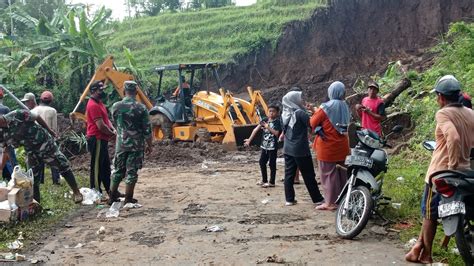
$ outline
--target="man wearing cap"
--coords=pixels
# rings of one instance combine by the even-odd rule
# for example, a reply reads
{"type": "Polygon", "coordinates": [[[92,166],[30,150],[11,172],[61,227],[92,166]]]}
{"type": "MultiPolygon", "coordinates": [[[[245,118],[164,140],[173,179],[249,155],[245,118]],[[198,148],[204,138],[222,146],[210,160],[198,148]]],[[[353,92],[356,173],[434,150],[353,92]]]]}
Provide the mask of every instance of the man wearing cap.
{"type": "MultiPolygon", "coordinates": [[[[40,99],[40,104],[32,110],[41,117],[53,132],[58,133],[57,118],[57,110],[50,106],[53,100],[53,94],[49,91],[46,90],[41,94],[40,99]]],[[[57,170],[51,167],[51,171],[53,182],[53,184],[59,185],[60,176],[57,170]]],[[[40,178],[42,185],[44,182],[44,164],[42,164],[42,168],[40,171],[40,178]]]]}
{"type": "Polygon", "coordinates": [[[415,245],[405,257],[407,261],[427,264],[433,262],[432,257],[432,246],[436,231],[438,215],[438,208],[440,196],[432,190],[431,175],[437,171],[449,169],[456,170],[464,170],[470,168],[470,164],[469,155],[471,147],[474,147],[474,111],[463,106],[458,100],[461,87],[458,81],[451,75],[447,75],[438,80],[433,91],[437,94],[437,102],[440,108],[435,115],[436,125],[435,133],[436,145],[425,179],[425,186],[421,205],[423,222],[419,238],[415,245]]]}
{"type": "Polygon", "coordinates": [[[36,96],[32,93],[26,93],[21,101],[31,110],[33,110],[37,105],[35,97],[36,96]]]}
{"type": "Polygon", "coordinates": [[[125,199],[125,203],[135,203],[138,201],[133,198],[134,188],[138,178],[137,172],[142,166],[144,158],[144,150],[149,154],[152,150],[152,138],[148,112],[144,105],[136,101],[137,87],[137,83],[133,81],[126,81],[124,84],[125,92],[125,96],[122,101],[115,103],[112,108],[112,115],[117,127],[117,131],[116,150],[114,160],[114,170],[111,189],[111,196],[109,200],[109,205],[118,200],[118,188],[120,183],[127,174],[125,181],[126,186],[125,199]],[[145,149],[145,141],[147,145],[145,149]]]}
{"type": "Polygon", "coordinates": [[[377,95],[379,91],[379,85],[375,82],[371,82],[368,86],[368,96],[363,99],[361,104],[356,104],[356,109],[362,121],[362,127],[371,130],[375,132],[380,136],[382,135],[382,131],[381,122],[386,117],[385,112],[385,106],[383,100],[379,97],[377,95]]]}
{"type": "Polygon", "coordinates": [[[60,151],[54,139],[55,133],[48,126],[42,118],[35,113],[24,109],[17,109],[5,115],[0,115],[0,143],[4,143],[16,147],[23,146],[26,153],[29,167],[32,169],[34,177],[33,192],[33,196],[36,201],[40,202],[40,187],[39,172],[41,164],[46,164],[53,168],[57,169],[63,176],[73,191],[73,198],[76,203],[81,203],[83,198],[79,190],[69,162],[65,156],[60,151]]]}
{"type": "Polygon", "coordinates": [[[108,141],[115,136],[116,132],[108,117],[107,110],[102,101],[106,95],[104,91],[104,85],[102,81],[96,81],[90,85],[90,93],[91,95],[86,107],[87,125],[87,136],[88,148],[91,155],[90,172],[90,188],[97,188],[102,193],[100,185],[102,183],[106,192],[110,194],[110,176],[111,172],[110,165],[110,160],[108,150],[108,141]]]}

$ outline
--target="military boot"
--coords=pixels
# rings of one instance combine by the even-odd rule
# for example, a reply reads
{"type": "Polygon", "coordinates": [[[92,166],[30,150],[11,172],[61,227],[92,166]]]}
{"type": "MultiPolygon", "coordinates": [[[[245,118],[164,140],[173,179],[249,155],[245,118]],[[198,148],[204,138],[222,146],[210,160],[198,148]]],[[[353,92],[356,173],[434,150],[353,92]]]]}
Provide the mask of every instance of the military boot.
{"type": "Polygon", "coordinates": [[[136,203],[139,201],[133,198],[134,191],[135,185],[136,184],[127,184],[126,187],[125,195],[125,199],[124,204],[131,203],[136,203]]]}
{"type": "Polygon", "coordinates": [[[108,204],[111,205],[115,202],[119,201],[119,199],[120,195],[118,191],[119,183],[113,183],[112,181],[112,185],[111,185],[109,197],[108,204]]]}

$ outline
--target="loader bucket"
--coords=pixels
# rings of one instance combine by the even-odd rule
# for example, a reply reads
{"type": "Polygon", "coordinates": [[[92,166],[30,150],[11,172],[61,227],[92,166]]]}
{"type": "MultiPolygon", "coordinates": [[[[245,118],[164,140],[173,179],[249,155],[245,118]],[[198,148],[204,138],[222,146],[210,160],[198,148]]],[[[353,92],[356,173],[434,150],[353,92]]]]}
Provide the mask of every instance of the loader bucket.
{"type": "MultiPolygon", "coordinates": [[[[254,129],[258,124],[251,124],[249,125],[234,125],[233,127],[234,131],[235,141],[237,147],[242,146],[244,146],[244,140],[250,137],[251,134],[254,129]]],[[[262,131],[260,129],[257,134],[254,138],[251,144],[251,145],[255,145],[259,146],[261,142],[261,135],[262,131]]]]}

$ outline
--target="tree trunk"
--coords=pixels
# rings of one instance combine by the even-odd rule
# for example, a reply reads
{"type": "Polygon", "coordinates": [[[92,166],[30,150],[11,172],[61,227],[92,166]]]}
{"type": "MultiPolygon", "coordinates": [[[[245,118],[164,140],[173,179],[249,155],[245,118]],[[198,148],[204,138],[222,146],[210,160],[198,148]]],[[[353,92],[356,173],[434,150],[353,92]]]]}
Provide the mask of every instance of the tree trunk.
{"type": "Polygon", "coordinates": [[[407,78],[405,78],[401,80],[397,85],[391,92],[387,94],[382,97],[386,107],[390,106],[398,96],[399,95],[404,91],[411,86],[411,81],[407,78]]]}

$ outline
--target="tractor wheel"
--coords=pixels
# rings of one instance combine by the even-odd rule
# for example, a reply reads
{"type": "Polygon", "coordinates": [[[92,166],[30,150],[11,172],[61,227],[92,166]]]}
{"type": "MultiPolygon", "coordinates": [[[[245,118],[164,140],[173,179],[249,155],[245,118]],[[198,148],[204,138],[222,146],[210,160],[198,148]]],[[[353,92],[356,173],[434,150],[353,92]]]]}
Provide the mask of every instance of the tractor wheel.
{"type": "Polygon", "coordinates": [[[161,129],[163,133],[163,139],[171,139],[173,138],[172,133],[172,123],[164,114],[160,113],[158,113],[158,114],[150,116],[150,121],[153,126],[159,126],[161,129]]]}

